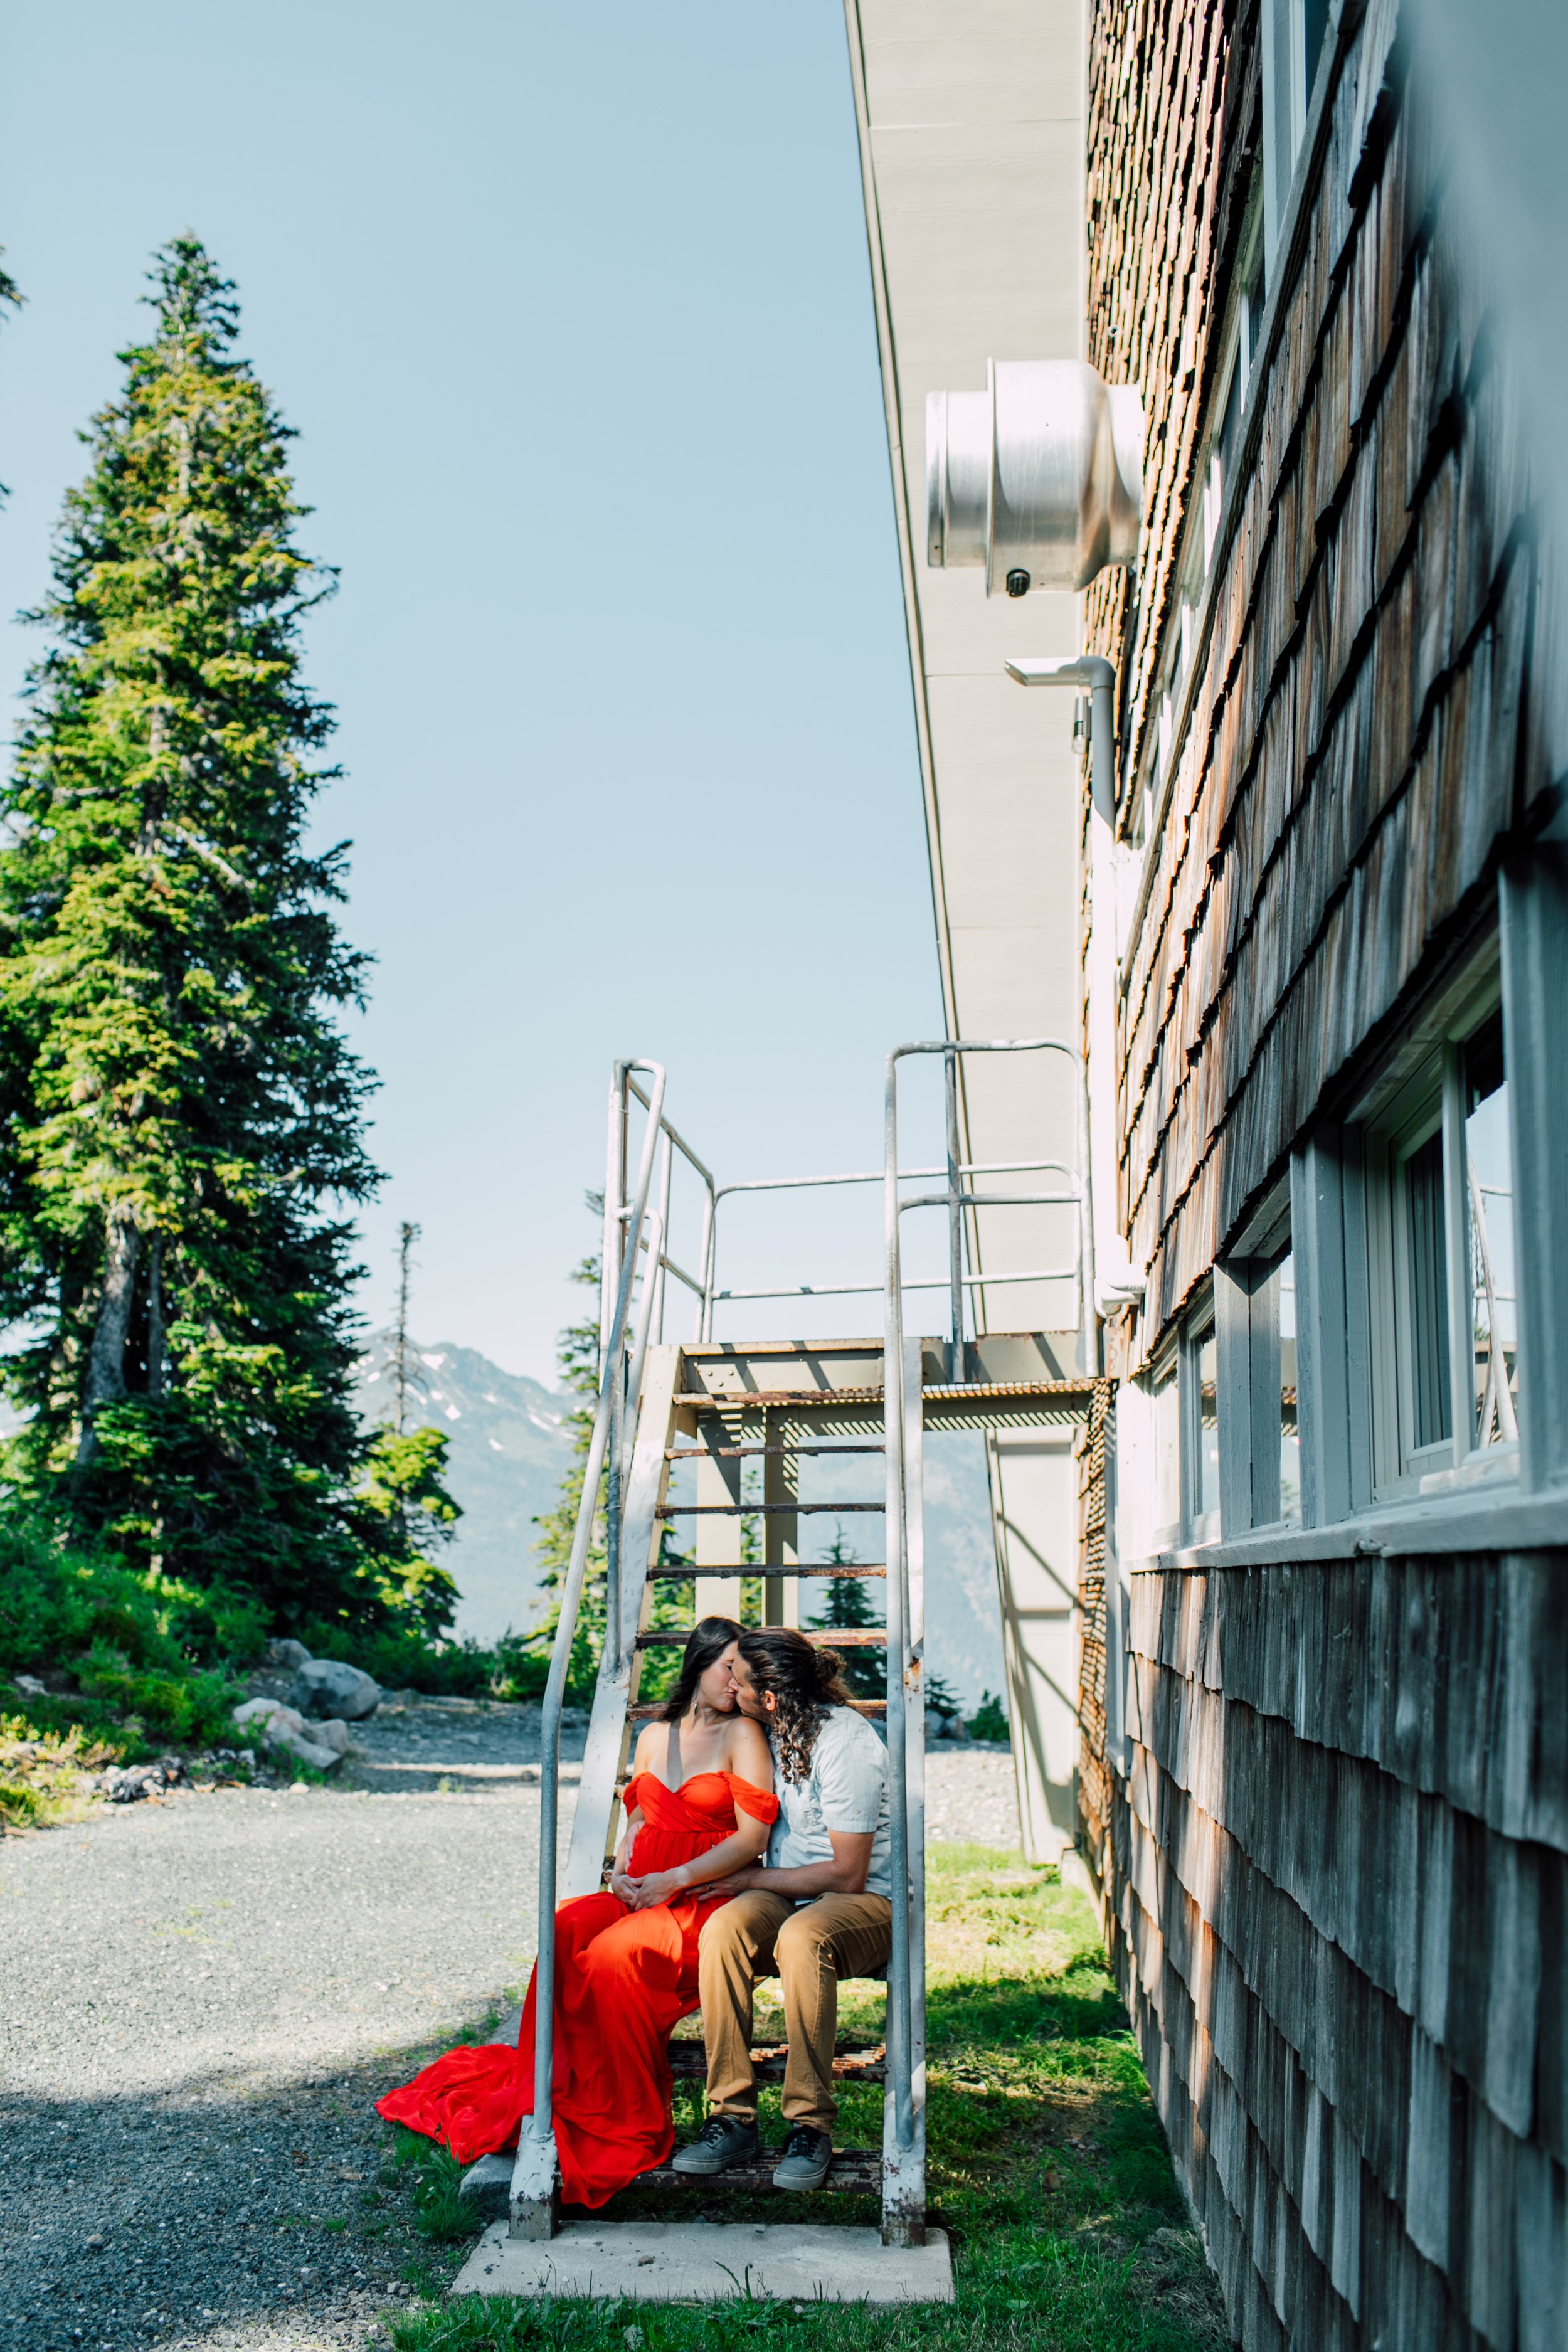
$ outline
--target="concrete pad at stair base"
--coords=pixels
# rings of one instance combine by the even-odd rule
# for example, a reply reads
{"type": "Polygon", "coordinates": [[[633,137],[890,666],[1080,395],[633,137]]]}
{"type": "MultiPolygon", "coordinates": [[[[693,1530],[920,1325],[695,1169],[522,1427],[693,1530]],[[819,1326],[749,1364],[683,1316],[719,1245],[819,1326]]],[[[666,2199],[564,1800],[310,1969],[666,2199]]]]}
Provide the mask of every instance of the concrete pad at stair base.
{"type": "Polygon", "coordinates": [[[761,2225],[687,2221],[615,2224],[574,2221],[548,2242],[510,2239],[504,2222],[489,2228],[452,2285],[452,2294],[620,2297],[653,2302],[701,2302],[742,2298],[891,2304],[952,2303],[955,2296],[946,2233],[932,2230],[924,2248],[884,2247],[875,2228],[806,2224],[761,2225]]]}

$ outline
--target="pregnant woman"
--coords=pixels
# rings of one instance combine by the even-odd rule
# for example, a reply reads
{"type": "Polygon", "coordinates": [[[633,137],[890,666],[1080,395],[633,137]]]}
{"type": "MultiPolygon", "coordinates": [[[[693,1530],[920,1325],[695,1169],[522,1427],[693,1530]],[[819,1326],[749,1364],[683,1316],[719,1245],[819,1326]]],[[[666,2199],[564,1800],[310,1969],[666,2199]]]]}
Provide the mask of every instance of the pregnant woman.
{"type": "MultiPolygon", "coordinates": [[[[777,1810],[770,1748],[760,1726],[735,1710],[729,1665],[741,1628],[726,1619],[706,1618],[687,1642],[679,1678],[658,1720],[642,1730],[623,1798],[626,1822],[607,1891],[579,1898],[557,1910],[553,2121],[564,2200],[595,2209],[643,2172],[667,2160],[674,2145],[668,2039],[674,2024],[698,2008],[698,1941],[704,1922],[725,1897],[705,1895],[705,1886],[761,1858],[777,1810]]],[[[378,2104],[379,2114],[445,2143],[462,2163],[516,2145],[521,2118],[533,2109],[534,1986],[531,1981],[519,2043],[456,2048],[378,2104]]]]}

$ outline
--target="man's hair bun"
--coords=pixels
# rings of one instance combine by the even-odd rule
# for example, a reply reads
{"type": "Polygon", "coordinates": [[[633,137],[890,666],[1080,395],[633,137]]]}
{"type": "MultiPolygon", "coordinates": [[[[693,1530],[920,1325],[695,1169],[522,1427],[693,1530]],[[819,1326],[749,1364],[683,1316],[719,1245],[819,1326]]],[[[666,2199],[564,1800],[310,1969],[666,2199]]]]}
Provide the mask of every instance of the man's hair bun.
{"type": "Polygon", "coordinates": [[[814,1646],[816,1677],[819,1689],[826,1695],[836,1696],[844,1669],[844,1662],[840,1654],[830,1648],[814,1646]]]}

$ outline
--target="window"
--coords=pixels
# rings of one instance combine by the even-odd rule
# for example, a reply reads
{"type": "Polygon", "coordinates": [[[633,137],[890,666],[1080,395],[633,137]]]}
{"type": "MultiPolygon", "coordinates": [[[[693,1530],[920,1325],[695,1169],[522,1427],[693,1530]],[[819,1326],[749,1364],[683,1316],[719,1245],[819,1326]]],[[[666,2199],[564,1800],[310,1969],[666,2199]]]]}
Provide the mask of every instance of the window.
{"type": "Polygon", "coordinates": [[[1192,1539],[1201,1541],[1218,1536],[1220,1504],[1215,1319],[1212,1304],[1189,1324],[1184,1347],[1186,1382],[1184,1453],[1186,1465],[1187,1524],[1192,1539]]]}
{"type": "Polygon", "coordinates": [[[1508,1100],[1500,1006],[1470,1040],[1465,1054],[1463,1147],[1466,1165],[1469,1283],[1473,1324],[1476,1417],[1472,1441],[1479,1447],[1517,1443],[1517,1310],[1512,1220],[1513,1192],[1508,1100]]]}
{"type": "Polygon", "coordinates": [[[1215,1268],[1216,1394],[1222,1450],[1218,1466],[1223,1531],[1227,1538],[1301,1516],[1300,1432],[1299,1427],[1295,1270],[1287,1198],[1273,1198],[1250,1222],[1239,1253],[1215,1268]]]}
{"type": "Polygon", "coordinates": [[[1295,1270],[1294,1255],[1288,1251],[1277,1268],[1278,1328],[1279,1360],[1279,1516],[1282,1520],[1300,1523],[1302,1515],[1295,1270]]]}
{"type": "Polygon", "coordinates": [[[1406,1492],[1511,1465],[1518,1442],[1517,1292],[1512,1227],[1512,1176],[1501,1014],[1494,982],[1468,1008],[1407,1080],[1397,1099],[1370,1132],[1369,1247],[1374,1434],[1374,1493],[1406,1492]]]}
{"type": "Polygon", "coordinates": [[[1271,259],[1279,243],[1284,207],[1305,131],[1328,23],[1328,0],[1262,0],[1262,66],[1264,121],[1264,188],[1267,256],[1271,259]]]}
{"type": "Polygon", "coordinates": [[[1152,1418],[1154,1452],[1153,1529],[1156,1548],[1180,1542],[1182,1532],[1180,1383],[1178,1354],[1173,1349],[1154,1373],[1151,1384],[1152,1418]]]}

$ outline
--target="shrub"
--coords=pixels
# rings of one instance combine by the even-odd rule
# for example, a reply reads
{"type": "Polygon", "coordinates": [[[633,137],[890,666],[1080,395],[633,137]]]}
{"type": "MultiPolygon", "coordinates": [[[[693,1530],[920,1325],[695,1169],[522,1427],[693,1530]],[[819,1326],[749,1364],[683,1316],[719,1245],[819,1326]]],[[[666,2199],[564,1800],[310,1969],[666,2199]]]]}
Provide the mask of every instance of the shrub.
{"type": "Polygon", "coordinates": [[[984,1691],[977,1713],[969,1719],[966,1727],[973,1739],[1006,1744],[1010,1738],[1010,1727],[1005,1711],[998,1695],[984,1691]]]}
{"type": "Polygon", "coordinates": [[[27,1720],[45,1733],[67,1734],[74,1725],[110,1738],[124,1759],[144,1752],[145,1742],[195,1744],[222,1736],[237,1690],[223,1669],[230,1661],[257,1654],[265,1637],[266,1619],[257,1604],[220,1587],[205,1592],[159,1576],[141,1576],[120,1559],[73,1539],[47,1517],[12,1499],[0,1519],[0,1672],[27,1672],[77,1686],[26,1700],[27,1720]]]}

